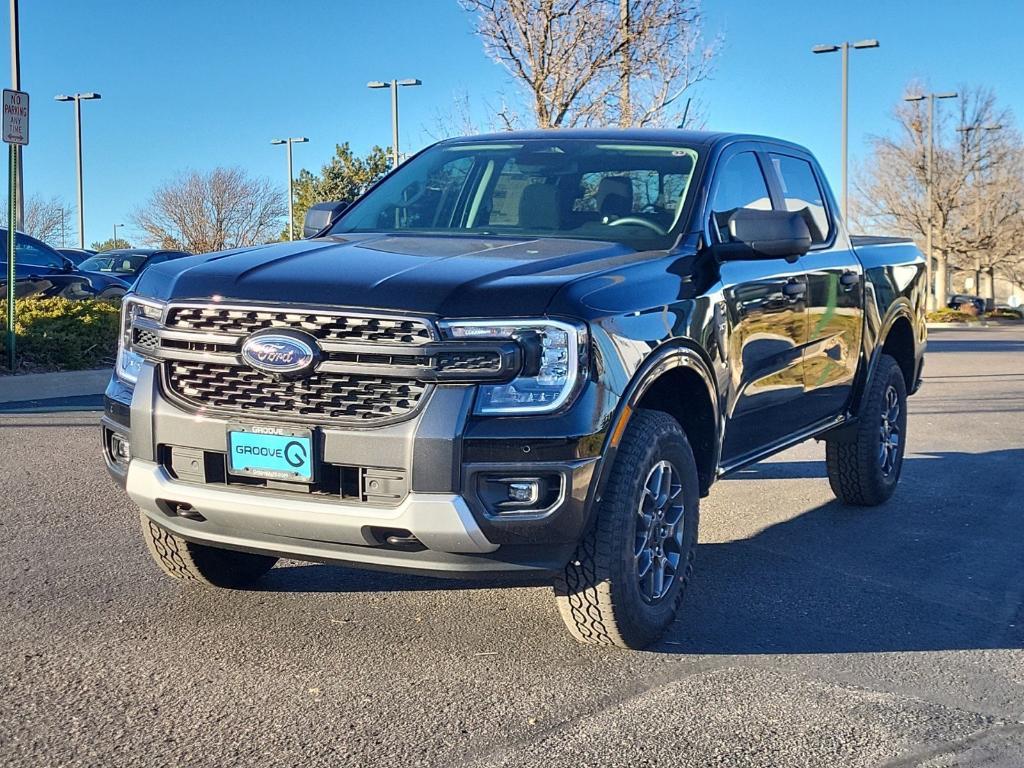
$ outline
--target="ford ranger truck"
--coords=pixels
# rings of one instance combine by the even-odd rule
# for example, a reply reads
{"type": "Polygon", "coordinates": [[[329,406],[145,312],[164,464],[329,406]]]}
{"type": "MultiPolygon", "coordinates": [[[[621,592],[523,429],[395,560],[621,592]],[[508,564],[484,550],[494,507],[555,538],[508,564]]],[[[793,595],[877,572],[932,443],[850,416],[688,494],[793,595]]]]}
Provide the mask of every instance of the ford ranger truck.
{"type": "Polygon", "coordinates": [[[870,506],[889,500],[900,477],[907,435],[907,396],[919,386],[925,344],[923,258],[912,242],[849,236],[816,159],[802,147],[767,137],[668,130],[562,130],[488,135],[442,141],[413,156],[352,204],[318,205],[308,215],[309,239],[187,257],[148,268],[125,299],[117,367],[106,394],[102,437],[107,466],[141,510],[142,534],[157,565],[176,580],[240,589],[255,583],[282,558],[447,576],[549,578],[568,630],[581,642],[642,648],[656,641],[678,614],[693,567],[701,500],[719,478],[810,438],[824,441],[829,483],[842,503],[870,506]]]}

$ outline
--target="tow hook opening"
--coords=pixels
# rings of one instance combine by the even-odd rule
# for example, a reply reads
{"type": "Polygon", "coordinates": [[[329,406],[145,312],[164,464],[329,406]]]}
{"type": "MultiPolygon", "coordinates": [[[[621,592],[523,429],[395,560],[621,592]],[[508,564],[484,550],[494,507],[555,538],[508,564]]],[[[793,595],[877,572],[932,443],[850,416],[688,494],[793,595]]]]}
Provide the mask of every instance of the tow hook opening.
{"type": "Polygon", "coordinates": [[[375,527],[371,527],[370,532],[374,540],[381,546],[404,551],[422,551],[427,548],[416,536],[406,529],[375,527]]]}
{"type": "Polygon", "coordinates": [[[169,516],[173,516],[201,522],[207,519],[189,503],[160,499],[158,503],[163,512],[169,516]]]}

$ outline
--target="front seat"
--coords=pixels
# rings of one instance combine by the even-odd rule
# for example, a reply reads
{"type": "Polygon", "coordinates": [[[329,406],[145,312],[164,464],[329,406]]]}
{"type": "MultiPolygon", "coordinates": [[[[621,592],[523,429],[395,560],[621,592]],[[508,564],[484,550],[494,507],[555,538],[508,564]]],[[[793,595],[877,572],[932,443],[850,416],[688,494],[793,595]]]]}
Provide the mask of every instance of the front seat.
{"type": "Polygon", "coordinates": [[[542,183],[533,183],[526,186],[522,191],[519,205],[519,226],[526,229],[537,230],[555,230],[559,228],[560,222],[559,193],[556,186],[542,183]]]}
{"type": "Polygon", "coordinates": [[[631,178],[624,176],[608,176],[601,179],[596,192],[596,199],[598,210],[603,218],[619,218],[631,215],[633,202],[633,191],[631,178]]]}

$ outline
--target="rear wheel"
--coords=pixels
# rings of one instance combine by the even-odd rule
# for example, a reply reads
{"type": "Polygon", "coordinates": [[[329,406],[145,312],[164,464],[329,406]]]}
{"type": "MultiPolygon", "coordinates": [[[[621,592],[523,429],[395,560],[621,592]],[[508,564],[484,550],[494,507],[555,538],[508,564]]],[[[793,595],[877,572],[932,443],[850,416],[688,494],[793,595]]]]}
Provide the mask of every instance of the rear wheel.
{"type": "Polygon", "coordinates": [[[277,557],[216,548],[190,542],[159,526],[144,514],[140,513],[142,531],[148,549],[154,560],[164,573],[178,580],[196,583],[211,587],[243,588],[250,586],[271,569],[277,561],[277,557]]]}
{"type": "Polygon", "coordinates": [[[907,402],[906,385],[902,371],[895,359],[888,355],[882,355],[864,398],[853,438],[847,436],[845,440],[826,440],[826,461],[830,485],[837,498],[845,504],[861,506],[875,506],[891,498],[900,477],[906,443],[907,425],[907,402]]]}
{"type": "Polygon", "coordinates": [[[581,643],[643,648],[658,640],[675,618],[691,573],[699,519],[699,497],[696,464],[689,444],[677,420],[659,411],[638,410],[632,417],[618,450],[604,496],[595,512],[597,520],[554,585],[560,612],[571,634],[581,643]]]}

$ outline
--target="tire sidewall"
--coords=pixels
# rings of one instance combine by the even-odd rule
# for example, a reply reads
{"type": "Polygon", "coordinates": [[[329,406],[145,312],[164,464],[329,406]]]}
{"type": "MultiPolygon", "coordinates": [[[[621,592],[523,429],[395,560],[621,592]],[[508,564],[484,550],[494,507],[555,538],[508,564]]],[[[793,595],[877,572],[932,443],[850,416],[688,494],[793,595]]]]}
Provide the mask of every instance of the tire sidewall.
{"type": "Polygon", "coordinates": [[[639,628],[653,641],[674,619],[691,571],[699,519],[699,497],[696,465],[691,450],[681,429],[677,427],[660,430],[656,439],[646,447],[639,462],[630,462],[626,465],[616,465],[613,471],[629,473],[628,493],[625,498],[616,499],[614,513],[617,531],[614,538],[619,550],[613,560],[611,579],[614,599],[627,613],[627,625],[639,628]],[[639,507],[648,475],[654,465],[661,460],[668,461],[678,474],[682,484],[684,509],[683,524],[684,528],[679,570],[668,592],[654,604],[646,601],[641,593],[636,571],[634,552],[639,507]]]}

